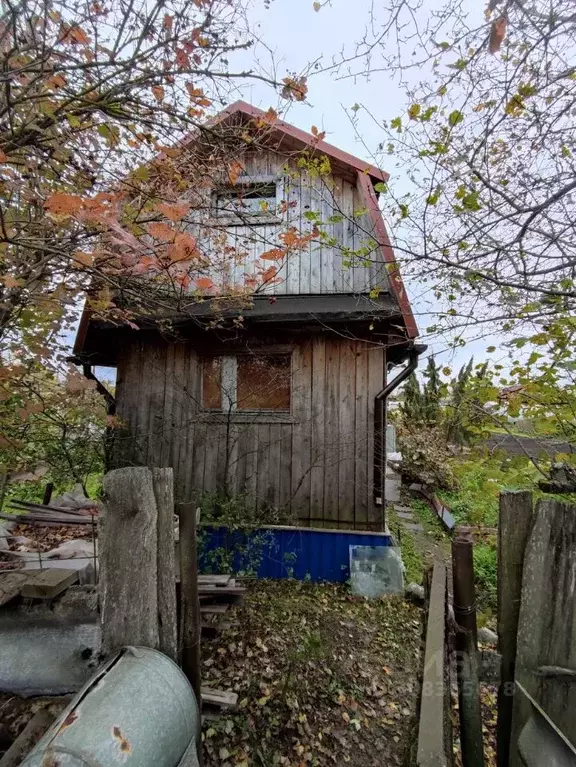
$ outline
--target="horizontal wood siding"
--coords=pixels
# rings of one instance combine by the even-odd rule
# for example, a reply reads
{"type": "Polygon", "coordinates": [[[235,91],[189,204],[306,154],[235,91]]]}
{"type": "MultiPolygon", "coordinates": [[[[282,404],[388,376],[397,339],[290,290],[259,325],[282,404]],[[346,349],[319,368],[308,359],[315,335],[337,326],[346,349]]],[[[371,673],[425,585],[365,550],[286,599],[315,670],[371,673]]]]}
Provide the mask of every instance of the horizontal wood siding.
{"type": "Polygon", "coordinates": [[[140,339],[125,347],[120,360],[117,388],[117,410],[127,429],[118,431],[115,455],[117,465],[174,466],[177,501],[193,501],[202,491],[215,492],[226,486],[233,492],[245,494],[252,508],[277,521],[315,526],[366,529],[379,529],[381,512],[374,508],[372,498],[373,455],[373,402],[383,383],[384,349],[365,342],[326,336],[302,340],[294,345],[292,360],[292,417],[267,415],[246,424],[219,414],[208,417],[200,412],[200,374],[197,355],[192,344],[140,339]]]}

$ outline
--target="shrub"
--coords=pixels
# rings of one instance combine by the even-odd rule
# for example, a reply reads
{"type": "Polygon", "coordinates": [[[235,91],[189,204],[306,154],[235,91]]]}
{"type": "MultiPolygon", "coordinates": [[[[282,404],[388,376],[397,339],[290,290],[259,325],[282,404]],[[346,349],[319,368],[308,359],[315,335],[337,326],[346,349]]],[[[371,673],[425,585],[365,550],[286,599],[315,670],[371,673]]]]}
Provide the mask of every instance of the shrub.
{"type": "Polygon", "coordinates": [[[477,603],[479,609],[486,612],[492,613],[496,613],[497,609],[497,551],[494,545],[486,544],[479,544],[474,546],[473,552],[477,603]]]}

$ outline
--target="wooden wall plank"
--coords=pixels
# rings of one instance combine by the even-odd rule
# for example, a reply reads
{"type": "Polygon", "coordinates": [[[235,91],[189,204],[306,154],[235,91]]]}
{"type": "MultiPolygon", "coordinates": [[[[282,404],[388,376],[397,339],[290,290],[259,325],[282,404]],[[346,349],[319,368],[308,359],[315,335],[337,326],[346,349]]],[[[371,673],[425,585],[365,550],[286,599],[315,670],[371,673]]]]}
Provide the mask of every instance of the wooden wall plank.
{"type": "Polygon", "coordinates": [[[367,421],[368,429],[368,470],[367,507],[368,529],[380,529],[383,522],[383,507],[376,507],[374,501],[373,485],[374,475],[374,397],[383,387],[385,382],[384,351],[379,347],[373,347],[368,354],[368,389],[371,394],[367,401],[368,415],[367,421]]]}
{"type": "Polygon", "coordinates": [[[368,499],[371,493],[371,486],[369,479],[368,433],[372,426],[368,421],[369,405],[370,399],[373,395],[368,386],[368,362],[371,346],[358,341],[355,351],[356,358],[355,365],[355,468],[354,495],[355,523],[356,529],[364,529],[368,522],[368,499]]]}
{"type": "Polygon", "coordinates": [[[339,398],[340,376],[340,341],[329,336],[326,340],[325,395],[325,414],[324,437],[325,464],[324,481],[325,492],[324,499],[324,513],[323,518],[326,526],[336,526],[338,518],[339,473],[338,469],[339,453],[339,398]]]}
{"type": "Polygon", "coordinates": [[[279,501],[282,511],[282,515],[285,520],[290,520],[292,516],[292,504],[291,500],[292,486],[292,440],[293,424],[283,424],[281,428],[280,463],[279,474],[279,501]]]}
{"type": "Polygon", "coordinates": [[[339,431],[338,482],[338,519],[340,527],[354,526],[355,521],[354,498],[355,463],[356,459],[355,448],[355,377],[356,357],[355,352],[356,342],[348,340],[342,340],[339,344],[340,355],[339,408],[339,431]]]}
{"type": "Polygon", "coordinates": [[[311,419],[311,375],[312,363],[311,340],[304,340],[294,349],[292,367],[292,381],[293,415],[296,421],[292,433],[292,458],[293,462],[292,475],[292,509],[299,520],[310,520],[310,453],[311,445],[310,441],[311,419]]]}
{"type": "Polygon", "coordinates": [[[312,339],[311,412],[311,504],[310,519],[315,520],[323,519],[324,514],[325,468],[326,461],[324,451],[325,394],[326,382],[325,378],[326,372],[326,339],[322,336],[312,339]]]}

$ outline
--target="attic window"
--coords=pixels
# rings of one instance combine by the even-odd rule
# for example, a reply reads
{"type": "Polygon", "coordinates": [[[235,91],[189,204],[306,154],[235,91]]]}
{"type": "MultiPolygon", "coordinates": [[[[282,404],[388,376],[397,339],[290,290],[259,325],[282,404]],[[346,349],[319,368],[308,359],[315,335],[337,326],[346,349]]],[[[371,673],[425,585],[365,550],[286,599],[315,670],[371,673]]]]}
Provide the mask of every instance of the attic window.
{"type": "Polygon", "coordinates": [[[226,411],[289,411],[291,398],[291,358],[289,354],[242,354],[207,357],[202,360],[202,405],[205,410],[226,411]]]}
{"type": "Polygon", "coordinates": [[[227,219],[231,222],[240,224],[247,220],[251,223],[265,223],[276,216],[276,183],[264,182],[266,183],[240,183],[216,190],[213,196],[212,205],[212,212],[214,217],[227,219]]]}

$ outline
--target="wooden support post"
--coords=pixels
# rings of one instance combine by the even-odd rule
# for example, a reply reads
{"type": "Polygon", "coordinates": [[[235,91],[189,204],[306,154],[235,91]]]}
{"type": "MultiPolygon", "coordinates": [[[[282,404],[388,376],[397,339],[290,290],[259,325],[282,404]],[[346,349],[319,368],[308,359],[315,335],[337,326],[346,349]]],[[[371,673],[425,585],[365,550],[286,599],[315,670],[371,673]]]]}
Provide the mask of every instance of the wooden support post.
{"type": "Polygon", "coordinates": [[[528,541],[534,518],[532,494],[527,491],[501,492],[499,509],[498,542],[498,640],[501,657],[501,679],[498,694],[497,750],[497,767],[506,767],[509,761],[510,739],[512,724],[514,683],[518,624],[521,600],[523,567],[526,546],[528,541]]]}
{"type": "Polygon", "coordinates": [[[472,541],[456,537],[452,542],[453,583],[454,597],[454,611],[458,629],[456,634],[457,668],[459,695],[460,733],[463,767],[483,767],[484,763],[482,725],[478,673],[476,616],[472,541]]]}
{"type": "Polygon", "coordinates": [[[100,563],[99,589],[102,627],[102,653],[107,656],[124,645],[140,645],[153,648],[159,647],[157,573],[158,548],[157,539],[157,509],[151,470],[144,467],[132,467],[114,470],[105,475],[103,484],[105,508],[99,523],[100,563]]]}
{"type": "Polygon", "coordinates": [[[453,583],[454,597],[454,608],[455,618],[459,626],[472,634],[475,649],[477,649],[477,631],[476,608],[473,555],[473,544],[471,540],[456,536],[452,542],[453,583]]]}
{"type": "Polygon", "coordinates": [[[159,626],[159,649],[173,660],[177,662],[176,575],[175,554],[173,472],[172,468],[153,468],[152,474],[158,518],[157,525],[158,618],[159,626]]]}
{"type": "Polygon", "coordinates": [[[54,488],[54,484],[52,482],[48,482],[45,487],[43,496],[42,505],[49,505],[51,500],[54,488]]]}
{"type": "Polygon", "coordinates": [[[180,589],[181,597],[180,607],[181,625],[180,634],[181,666],[193,687],[199,706],[201,705],[201,656],[200,651],[201,619],[198,589],[198,573],[196,519],[196,509],[193,503],[179,504],[180,589]]]}

